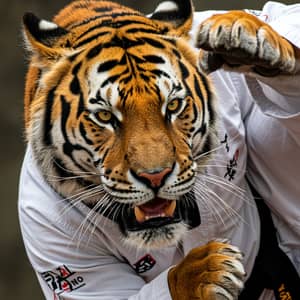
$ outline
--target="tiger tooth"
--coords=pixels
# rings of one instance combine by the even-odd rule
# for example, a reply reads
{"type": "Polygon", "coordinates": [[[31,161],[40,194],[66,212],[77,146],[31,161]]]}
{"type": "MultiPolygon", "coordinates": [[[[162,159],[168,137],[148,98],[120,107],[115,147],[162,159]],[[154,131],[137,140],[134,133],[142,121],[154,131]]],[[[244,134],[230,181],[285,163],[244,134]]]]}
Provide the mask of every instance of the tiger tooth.
{"type": "Polygon", "coordinates": [[[137,222],[142,223],[151,219],[158,218],[173,217],[175,209],[176,209],[176,200],[172,200],[168,206],[164,209],[164,211],[157,214],[153,214],[144,212],[139,206],[135,206],[134,208],[134,212],[137,222]]]}
{"type": "Polygon", "coordinates": [[[170,217],[172,217],[174,214],[176,207],[176,200],[172,200],[170,204],[165,211],[165,216],[170,217]]]}
{"type": "Polygon", "coordinates": [[[140,223],[145,222],[143,221],[147,220],[147,217],[143,211],[137,206],[135,206],[134,209],[134,213],[137,221],[140,223]]]}

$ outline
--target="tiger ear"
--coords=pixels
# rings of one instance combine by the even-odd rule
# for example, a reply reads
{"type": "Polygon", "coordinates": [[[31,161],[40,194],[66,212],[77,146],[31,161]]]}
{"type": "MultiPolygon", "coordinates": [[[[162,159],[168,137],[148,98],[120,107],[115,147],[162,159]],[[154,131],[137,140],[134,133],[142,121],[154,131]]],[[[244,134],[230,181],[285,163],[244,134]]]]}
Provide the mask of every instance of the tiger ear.
{"type": "Polygon", "coordinates": [[[31,13],[26,13],[23,17],[23,28],[25,44],[26,48],[32,53],[38,55],[39,59],[44,60],[56,60],[60,57],[66,55],[68,48],[68,31],[65,29],[52,22],[40,19],[31,13]]]}
{"type": "Polygon", "coordinates": [[[187,35],[190,30],[192,26],[194,8],[193,5],[192,0],[174,0],[170,1],[164,1],[159,4],[153,13],[150,18],[155,21],[155,20],[167,23],[172,26],[170,32],[180,36],[183,35],[187,35]]]}

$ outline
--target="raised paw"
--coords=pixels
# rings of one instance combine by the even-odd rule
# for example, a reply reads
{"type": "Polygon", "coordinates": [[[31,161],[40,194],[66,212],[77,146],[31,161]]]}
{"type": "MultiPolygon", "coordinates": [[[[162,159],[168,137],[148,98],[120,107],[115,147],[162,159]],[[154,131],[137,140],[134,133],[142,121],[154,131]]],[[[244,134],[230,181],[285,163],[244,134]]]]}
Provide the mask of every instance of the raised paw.
{"type": "Polygon", "coordinates": [[[245,274],[244,268],[241,262],[243,256],[237,248],[231,245],[217,241],[213,241],[202,247],[193,249],[183,260],[181,263],[169,271],[168,277],[170,290],[173,300],[185,300],[189,299],[210,300],[233,300],[237,298],[243,286],[243,281],[245,274]]]}
{"type": "Polygon", "coordinates": [[[243,72],[253,71],[265,76],[273,76],[280,73],[285,74],[291,74],[295,72],[296,64],[295,49],[292,44],[282,37],[267,24],[252,15],[242,11],[232,11],[228,13],[215,15],[207,19],[200,25],[197,36],[196,46],[202,49],[200,56],[200,65],[205,72],[211,72],[225,65],[225,66],[236,69],[243,72]]]}

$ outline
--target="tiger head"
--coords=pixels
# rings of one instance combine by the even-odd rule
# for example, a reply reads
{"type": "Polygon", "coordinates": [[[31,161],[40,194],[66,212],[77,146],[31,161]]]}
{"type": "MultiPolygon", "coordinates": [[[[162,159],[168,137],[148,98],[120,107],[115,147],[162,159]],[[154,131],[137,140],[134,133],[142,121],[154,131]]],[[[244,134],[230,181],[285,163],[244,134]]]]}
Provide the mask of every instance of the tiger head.
{"type": "Polygon", "coordinates": [[[30,53],[30,64],[27,76],[25,92],[25,119],[26,135],[36,161],[45,179],[57,193],[74,205],[81,202],[118,224],[126,243],[139,247],[158,248],[176,244],[188,230],[200,225],[200,217],[193,190],[193,186],[200,167],[204,164],[211,146],[215,112],[210,83],[198,68],[197,53],[190,45],[188,34],[191,28],[193,11],[192,3],[188,1],[164,1],[149,18],[134,10],[111,2],[91,0],[76,0],[58,13],[52,22],[40,19],[30,13],[24,15],[24,33],[26,46],[30,53]]]}

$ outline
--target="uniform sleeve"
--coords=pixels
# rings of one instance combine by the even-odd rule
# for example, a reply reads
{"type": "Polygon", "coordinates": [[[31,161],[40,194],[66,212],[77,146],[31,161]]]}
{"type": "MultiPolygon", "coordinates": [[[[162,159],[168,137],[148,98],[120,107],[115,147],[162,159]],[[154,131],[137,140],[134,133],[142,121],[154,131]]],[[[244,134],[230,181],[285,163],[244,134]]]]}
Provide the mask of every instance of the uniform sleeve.
{"type": "MultiPolygon", "coordinates": [[[[267,78],[254,74],[245,77],[246,83],[256,104],[251,110],[245,123],[246,127],[248,152],[247,175],[249,179],[270,208],[277,233],[279,244],[300,272],[300,244],[299,179],[300,162],[299,157],[300,135],[300,81],[299,72],[294,75],[279,76],[267,78]]],[[[280,34],[299,48],[300,16],[300,4],[290,5],[285,5],[269,1],[263,9],[267,22],[280,34]]]]}
{"type": "Polygon", "coordinates": [[[267,23],[282,36],[298,47],[300,46],[300,41],[299,30],[300,22],[299,18],[300,12],[300,4],[285,5],[278,2],[273,2],[269,1],[271,2],[267,2],[263,8],[262,13],[267,23]]]}
{"type": "MultiPolygon", "coordinates": [[[[299,139],[300,125],[300,90],[299,86],[300,78],[300,70],[295,75],[283,75],[272,77],[265,77],[252,73],[248,74],[247,79],[247,83],[251,93],[256,102],[264,114],[277,119],[296,137],[299,139]]],[[[263,8],[262,14],[265,18],[265,21],[282,36],[288,40],[297,47],[300,48],[300,4],[286,5],[274,2],[269,2],[263,8]]]]}
{"type": "Polygon", "coordinates": [[[28,257],[35,271],[44,294],[47,300],[59,299],[72,300],[118,300],[123,299],[138,300],[171,300],[167,280],[167,270],[147,284],[132,268],[125,259],[116,256],[107,245],[100,231],[91,238],[87,228],[77,226],[82,224],[82,220],[76,223],[76,218],[69,216],[75,213],[75,208],[61,211],[62,200],[54,193],[35,170],[35,166],[31,163],[27,153],[22,170],[19,191],[19,216],[22,234],[28,257]],[[57,218],[57,211],[61,212],[61,217],[57,218]]]}

